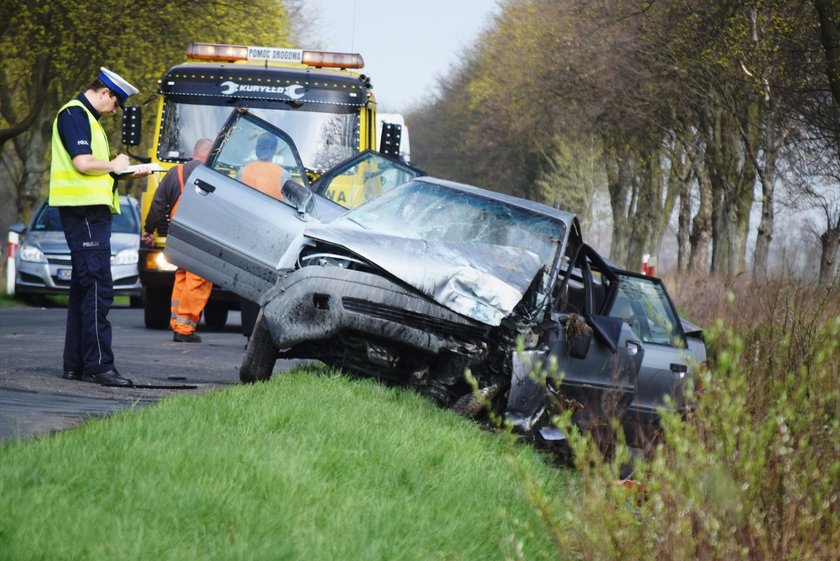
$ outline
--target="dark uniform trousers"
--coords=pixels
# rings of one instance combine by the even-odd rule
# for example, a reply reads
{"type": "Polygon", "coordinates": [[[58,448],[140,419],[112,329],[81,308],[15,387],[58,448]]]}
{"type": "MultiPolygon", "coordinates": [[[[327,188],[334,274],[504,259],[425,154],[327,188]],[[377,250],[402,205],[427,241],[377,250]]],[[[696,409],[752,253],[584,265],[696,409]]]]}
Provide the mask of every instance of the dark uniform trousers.
{"type": "Polygon", "coordinates": [[[70,285],[64,353],[64,371],[83,371],[89,375],[114,370],[114,356],[111,348],[112,338],[111,326],[107,317],[113,301],[113,284],[110,265],[111,211],[105,204],[75,207],[59,207],[63,228],[71,253],[72,272],[70,285]]]}

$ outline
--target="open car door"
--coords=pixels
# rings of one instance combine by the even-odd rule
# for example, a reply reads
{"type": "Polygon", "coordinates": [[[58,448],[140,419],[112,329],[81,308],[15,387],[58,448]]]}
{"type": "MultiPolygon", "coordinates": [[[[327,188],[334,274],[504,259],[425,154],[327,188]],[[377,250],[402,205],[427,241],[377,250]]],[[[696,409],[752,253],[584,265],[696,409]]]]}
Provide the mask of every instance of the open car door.
{"type": "Polygon", "coordinates": [[[258,301],[261,294],[276,282],[278,263],[309,222],[319,221],[317,203],[309,188],[305,170],[294,142],[286,133],[242,109],[235,109],[217,137],[206,165],[198,166],[186,181],[184,191],[169,230],[165,253],[169,261],[250,300],[258,301]]]}
{"type": "Polygon", "coordinates": [[[261,295],[276,282],[279,266],[295,262],[287,253],[298,251],[302,232],[311,223],[329,222],[354,206],[425,173],[419,169],[395,159],[370,150],[362,152],[327,171],[310,187],[298,150],[289,135],[242,108],[234,110],[217,137],[206,165],[198,166],[186,181],[184,192],[168,232],[165,255],[170,262],[252,301],[258,301],[261,295]],[[272,180],[256,180],[253,168],[260,169],[272,180]]]}
{"type": "Polygon", "coordinates": [[[346,209],[352,208],[393,188],[425,174],[422,170],[392,157],[370,150],[366,150],[339,164],[329,170],[312,183],[312,189],[315,193],[340,205],[346,209]]]}
{"type": "Polygon", "coordinates": [[[565,326],[564,330],[556,330],[560,335],[549,340],[559,369],[563,374],[561,386],[564,396],[582,404],[584,408],[575,414],[576,420],[582,427],[614,417],[621,418],[631,403],[636,390],[638,376],[645,349],[630,327],[622,318],[606,315],[616,298],[620,286],[618,277],[599,254],[586,244],[580,244],[573,254],[560,283],[558,292],[562,295],[551,314],[551,321],[565,326]]]}

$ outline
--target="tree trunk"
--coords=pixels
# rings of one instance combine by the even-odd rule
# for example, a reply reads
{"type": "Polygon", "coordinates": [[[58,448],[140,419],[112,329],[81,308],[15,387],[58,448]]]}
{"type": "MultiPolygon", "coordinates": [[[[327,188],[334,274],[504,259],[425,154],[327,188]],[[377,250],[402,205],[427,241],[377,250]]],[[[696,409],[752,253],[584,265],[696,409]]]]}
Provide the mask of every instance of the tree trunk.
{"type": "Polygon", "coordinates": [[[636,153],[634,157],[635,162],[633,183],[634,187],[628,211],[628,228],[625,252],[621,257],[624,263],[633,270],[639,270],[641,266],[642,256],[646,249],[650,253],[649,240],[656,218],[654,210],[657,205],[657,195],[661,173],[658,172],[655,151],[645,151],[641,153],[636,153]]]}
{"type": "MultiPolygon", "coordinates": [[[[613,221],[610,256],[613,260],[622,262],[627,252],[629,227],[627,218],[629,205],[628,200],[631,190],[630,175],[627,171],[629,164],[628,158],[607,147],[605,151],[605,166],[607,173],[608,185],[613,221]]],[[[628,268],[632,268],[632,264],[624,263],[628,268]]]]}
{"type": "Polygon", "coordinates": [[[812,0],[817,11],[820,24],[820,40],[822,44],[826,62],[826,74],[835,107],[840,107],[840,0],[812,0]]]}
{"type": "MultiPolygon", "coordinates": [[[[762,204],[761,217],[758,228],[753,267],[753,275],[766,277],[767,273],[770,244],[773,238],[775,226],[775,213],[774,209],[775,197],[775,184],[777,173],[777,162],[779,152],[787,135],[787,130],[777,131],[777,123],[771,107],[767,114],[767,120],[764,124],[765,130],[763,142],[764,163],[759,172],[762,189],[762,204]]],[[[758,169],[760,162],[755,158],[754,164],[758,169]]]]}
{"type": "Polygon", "coordinates": [[[758,103],[751,103],[743,123],[736,123],[732,113],[723,108],[714,109],[714,119],[711,134],[712,141],[707,144],[707,158],[710,168],[714,198],[712,272],[729,276],[733,276],[745,271],[746,246],[756,173],[752,160],[747,155],[741,131],[754,136],[757,131],[758,103]]]}
{"type": "Polygon", "coordinates": [[[687,181],[683,181],[680,186],[680,201],[678,213],[677,252],[677,258],[678,270],[681,274],[687,272],[691,245],[690,244],[691,208],[691,184],[687,181]]]}
{"type": "MultiPolygon", "coordinates": [[[[704,155],[701,151],[702,140],[699,134],[693,138],[688,138],[684,145],[692,171],[698,182],[699,204],[698,210],[691,222],[691,230],[688,237],[690,250],[686,271],[695,274],[708,272],[709,263],[709,246],[712,235],[712,185],[704,155]]],[[[681,206],[686,205],[688,209],[686,213],[686,221],[690,212],[690,202],[681,201],[681,206]]]]}
{"type": "Polygon", "coordinates": [[[773,204],[774,198],[774,187],[772,180],[764,179],[762,182],[762,203],[761,218],[758,227],[753,266],[753,274],[760,277],[766,277],[767,273],[769,252],[770,245],[773,238],[775,220],[773,204]]]}
{"type": "Polygon", "coordinates": [[[677,145],[673,145],[666,153],[668,163],[667,176],[663,173],[666,159],[660,149],[655,152],[656,158],[651,163],[657,171],[653,174],[657,179],[653,193],[655,199],[655,207],[651,207],[651,230],[646,241],[645,249],[653,256],[659,257],[664,236],[670,222],[679,192],[686,175],[682,151],[677,145]]]}
{"type": "MultiPolygon", "coordinates": [[[[9,125],[5,127],[0,127],[0,151],[4,150],[6,142],[16,137],[31,127],[41,112],[47,99],[51,68],[49,55],[41,53],[37,56],[33,65],[31,79],[28,96],[20,96],[20,92],[0,87],[0,112],[9,125]],[[31,100],[27,115],[19,119],[14,115],[12,98],[16,95],[31,100]]],[[[5,72],[0,71],[0,76],[5,80],[5,72]]]]}
{"type": "Polygon", "coordinates": [[[836,258],[840,244],[840,224],[829,229],[820,236],[821,248],[819,279],[820,284],[829,284],[834,280],[837,270],[836,258]]]}
{"type": "Polygon", "coordinates": [[[35,206],[48,192],[48,170],[49,160],[47,156],[50,149],[53,115],[46,115],[42,113],[33,126],[23,134],[13,139],[13,143],[17,153],[22,162],[22,173],[17,187],[17,205],[19,214],[25,222],[27,222],[35,206]]]}

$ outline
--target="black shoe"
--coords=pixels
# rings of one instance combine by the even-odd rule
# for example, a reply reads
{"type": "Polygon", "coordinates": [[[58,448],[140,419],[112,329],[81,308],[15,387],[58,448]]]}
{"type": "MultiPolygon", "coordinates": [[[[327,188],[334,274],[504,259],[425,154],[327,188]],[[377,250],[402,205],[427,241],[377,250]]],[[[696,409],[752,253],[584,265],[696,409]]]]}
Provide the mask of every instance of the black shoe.
{"type": "Polygon", "coordinates": [[[93,374],[86,374],[82,377],[84,381],[92,382],[107,386],[120,386],[125,387],[134,385],[130,379],[124,378],[115,370],[110,370],[105,372],[93,374]]]}
{"type": "Polygon", "coordinates": [[[69,380],[80,381],[82,380],[82,371],[74,369],[72,370],[65,370],[62,375],[62,378],[69,380]]]}
{"type": "Polygon", "coordinates": [[[173,341],[177,342],[194,343],[201,343],[201,337],[194,333],[187,335],[175,332],[173,336],[173,341]]]}

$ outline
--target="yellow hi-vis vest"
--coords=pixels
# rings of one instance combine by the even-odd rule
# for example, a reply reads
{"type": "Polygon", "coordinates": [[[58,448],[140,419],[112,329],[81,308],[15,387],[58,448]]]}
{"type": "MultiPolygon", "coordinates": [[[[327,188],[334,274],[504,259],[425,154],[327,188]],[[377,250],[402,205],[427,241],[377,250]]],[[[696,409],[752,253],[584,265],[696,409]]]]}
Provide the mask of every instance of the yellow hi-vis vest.
{"type": "MultiPolygon", "coordinates": [[[[119,195],[114,186],[114,181],[110,174],[89,175],[81,173],[74,167],[71,157],[63,145],[58,130],[58,116],[53,123],[51,147],[52,154],[50,176],[49,203],[52,206],[108,205],[113,215],[120,213],[119,195]]],[[[71,106],[78,106],[83,108],[88,116],[91,130],[91,145],[92,155],[99,160],[110,161],[110,153],[107,136],[101,125],[89,110],[78,100],[74,99],[63,106],[58,113],[71,106]]]]}

